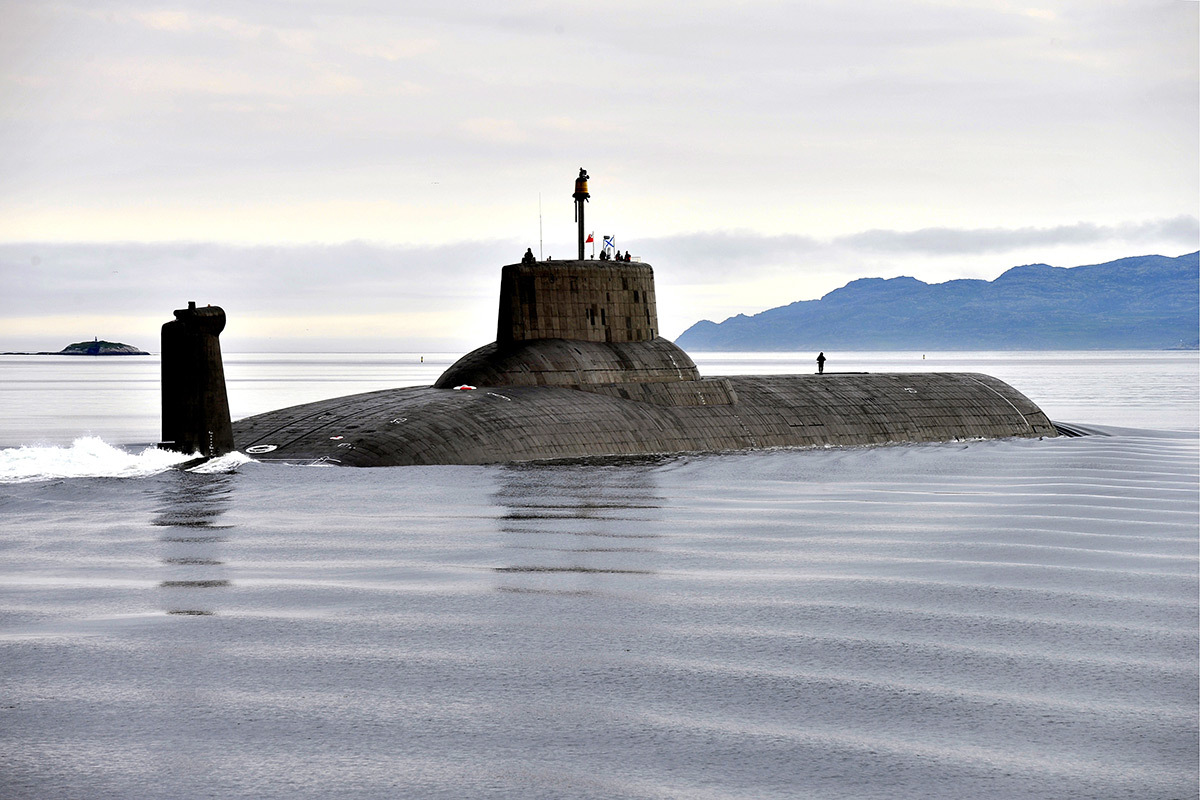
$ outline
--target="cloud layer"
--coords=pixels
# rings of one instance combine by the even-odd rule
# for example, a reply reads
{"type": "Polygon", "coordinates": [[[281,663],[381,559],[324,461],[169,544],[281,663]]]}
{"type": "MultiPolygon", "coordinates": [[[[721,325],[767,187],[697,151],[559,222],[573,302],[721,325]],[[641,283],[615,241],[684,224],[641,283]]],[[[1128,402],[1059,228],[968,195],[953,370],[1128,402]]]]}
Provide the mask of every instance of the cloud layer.
{"type": "MultiPolygon", "coordinates": [[[[411,349],[437,342],[455,349],[484,343],[493,337],[499,266],[517,261],[526,243],[469,241],[433,246],[403,246],[367,243],[238,246],[209,243],[0,243],[0,349],[43,348],[53,343],[29,344],[30,335],[58,337],[88,335],[63,329],[75,317],[169,319],[169,312],[191,300],[225,306],[247,337],[295,340],[294,345],[336,347],[354,341],[358,347],[411,349]]],[[[1077,225],[1043,229],[869,231],[823,241],[803,236],[771,236],[746,231],[710,232],[637,240],[623,245],[656,266],[661,326],[671,336],[701,318],[717,318],[816,297],[857,277],[909,274],[932,283],[959,277],[993,277],[1016,263],[1046,260],[1066,247],[1070,253],[1096,252],[1097,258],[1055,264],[1072,266],[1152,251],[1174,256],[1200,247],[1200,226],[1194,217],[1107,226],[1077,225]]]]}
{"type": "Polygon", "coordinates": [[[1037,5],[866,0],[856,3],[581,3],[558,7],[538,3],[311,1],[293,3],[115,0],[53,3],[5,3],[0,36],[0,240],[285,242],[369,240],[410,244],[533,237],[537,231],[537,197],[545,194],[547,220],[569,233],[569,182],[581,164],[594,174],[596,225],[641,238],[703,230],[739,230],[822,239],[869,230],[1048,227],[1194,214],[1197,191],[1197,3],[1057,1],[1037,5]]]}
{"type": "Polygon", "coordinates": [[[1112,225],[1081,223],[1042,228],[1001,229],[997,228],[958,230],[946,228],[928,228],[910,232],[874,230],[837,238],[834,243],[842,246],[883,253],[937,255],[960,254],[999,253],[1030,247],[1051,247],[1119,241],[1131,244],[1170,241],[1186,247],[1200,240],[1200,225],[1195,217],[1182,215],[1170,219],[1112,225]]]}

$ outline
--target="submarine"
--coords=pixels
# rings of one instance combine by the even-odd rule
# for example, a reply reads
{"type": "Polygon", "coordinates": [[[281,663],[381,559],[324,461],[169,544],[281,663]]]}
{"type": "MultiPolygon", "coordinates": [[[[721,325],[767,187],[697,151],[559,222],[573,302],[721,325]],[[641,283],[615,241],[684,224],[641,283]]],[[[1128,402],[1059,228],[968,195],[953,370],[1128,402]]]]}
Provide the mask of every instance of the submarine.
{"type": "Polygon", "coordinates": [[[584,203],[589,200],[587,171],[581,169],[574,193],[578,231],[578,259],[538,261],[527,251],[524,260],[501,268],[496,340],[461,357],[430,386],[389,389],[313,402],[230,421],[217,337],[224,325],[224,312],[215,307],[181,309],[163,328],[163,446],[211,456],[235,449],[264,461],[352,466],[467,465],[787,448],[875,445],[1057,435],[1055,426],[1037,405],[1004,381],[979,373],[835,373],[705,377],[684,350],[662,336],[658,326],[653,268],[643,261],[584,258],[584,203]]]}

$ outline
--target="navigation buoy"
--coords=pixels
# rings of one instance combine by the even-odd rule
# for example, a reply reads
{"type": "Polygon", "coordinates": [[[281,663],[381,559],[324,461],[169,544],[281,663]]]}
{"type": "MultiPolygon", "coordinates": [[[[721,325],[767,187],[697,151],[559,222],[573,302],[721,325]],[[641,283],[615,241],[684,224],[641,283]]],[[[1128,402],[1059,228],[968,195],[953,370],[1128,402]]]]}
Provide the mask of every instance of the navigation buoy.
{"type": "Polygon", "coordinates": [[[477,387],[473,386],[464,384],[459,385],[454,387],[454,390],[459,391],[470,391],[475,389],[477,387]]]}

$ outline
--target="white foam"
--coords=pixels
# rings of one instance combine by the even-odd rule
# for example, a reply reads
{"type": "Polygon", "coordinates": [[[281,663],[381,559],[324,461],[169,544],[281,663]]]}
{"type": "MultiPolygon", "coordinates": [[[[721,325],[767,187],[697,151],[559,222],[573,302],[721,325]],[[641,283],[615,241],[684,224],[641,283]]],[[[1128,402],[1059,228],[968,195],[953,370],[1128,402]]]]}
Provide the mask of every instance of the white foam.
{"type": "MultiPolygon", "coordinates": [[[[17,448],[0,449],[0,483],[20,483],[33,481],[68,478],[114,477],[129,478],[144,477],[159,473],[200,455],[190,455],[148,447],[136,454],[113,446],[96,437],[77,438],[71,446],[24,446],[17,448]]],[[[214,461],[223,461],[227,456],[214,461]]]]}
{"type": "Polygon", "coordinates": [[[254,459],[238,451],[234,451],[227,454],[209,460],[187,470],[188,472],[204,474],[233,473],[241,466],[247,463],[252,463],[254,459]]]}

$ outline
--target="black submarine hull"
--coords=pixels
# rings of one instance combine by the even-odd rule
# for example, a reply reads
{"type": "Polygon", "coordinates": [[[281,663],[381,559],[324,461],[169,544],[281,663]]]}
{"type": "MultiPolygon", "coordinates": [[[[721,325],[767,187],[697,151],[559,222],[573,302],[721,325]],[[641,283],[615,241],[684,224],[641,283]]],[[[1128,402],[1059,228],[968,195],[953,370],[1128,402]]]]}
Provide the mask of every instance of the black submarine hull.
{"type": "Polygon", "coordinates": [[[386,390],[304,404],[242,419],[232,425],[237,448],[259,459],[361,466],[479,464],[617,456],[1000,438],[1055,436],[1055,427],[1037,405],[1004,382],[984,374],[931,372],[713,377],[671,382],[593,384],[586,386],[518,385],[476,386],[471,389],[415,387],[386,390]]]}
{"type": "MultiPolygon", "coordinates": [[[[1051,436],[1057,431],[1041,410],[1020,392],[991,376],[968,373],[845,373],[704,378],[688,354],[659,334],[653,269],[644,262],[579,260],[538,262],[528,252],[525,260],[502,268],[496,340],[462,357],[428,387],[399,388],[311,403],[249,417],[232,424],[232,445],[257,459],[367,467],[380,466],[478,464],[762,449],[1051,436]]],[[[223,391],[215,328],[208,334],[213,347],[196,357],[180,352],[164,370],[164,440],[207,445],[206,456],[223,452],[212,432],[227,424],[227,410],[207,400],[213,386],[223,391]],[[166,378],[181,371],[196,379],[176,387],[166,378]],[[193,406],[205,411],[168,424],[193,406]]]]}

